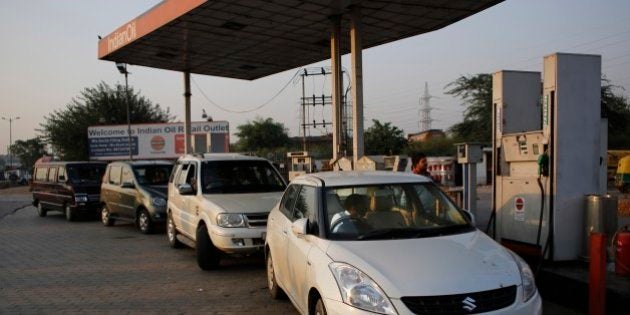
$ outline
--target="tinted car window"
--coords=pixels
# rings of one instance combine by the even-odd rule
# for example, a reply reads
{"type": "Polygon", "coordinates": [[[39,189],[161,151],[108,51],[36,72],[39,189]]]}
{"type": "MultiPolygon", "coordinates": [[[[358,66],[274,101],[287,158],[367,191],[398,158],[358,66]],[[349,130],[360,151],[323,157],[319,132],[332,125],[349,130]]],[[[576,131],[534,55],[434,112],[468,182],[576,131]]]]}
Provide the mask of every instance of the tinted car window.
{"type": "Polygon", "coordinates": [[[280,207],[280,211],[286,216],[289,218],[292,218],[292,214],[293,206],[295,203],[299,189],[299,185],[290,185],[285,192],[281,201],[280,207]]]}
{"type": "Polygon", "coordinates": [[[48,168],[46,167],[39,167],[36,169],[35,176],[35,180],[42,181],[46,180],[47,176],[48,168]]]}
{"type": "Polygon", "coordinates": [[[315,222],[315,214],[317,213],[316,206],[316,202],[315,187],[303,186],[299,193],[296,200],[293,213],[293,221],[302,218],[308,218],[311,223],[315,222]]]}
{"type": "Polygon", "coordinates": [[[203,193],[208,194],[235,193],[249,193],[272,192],[284,191],[285,185],[283,181],[279,175],[267,161],[207,161],[202,164],[201,173],[201,181],[203,193]]]}
{"type": "Polygon", "coordinates": [[[105,170],[105,165],[68,165],[66,171],[70,180],[74,182],[100,182],[102,178],[103,174],[105,170]]]}
{"type": "Polygon", "coordinates": [[[65,167],[59,167],[58,173],[57,176],[59,182],[62,182],[66,180],[67,178],[66,174],[65,167]]]}
{"type": "Polygon", "coordinates": [[[48,181],[51,182],[56,182],[57,168],[55,167],[50,169],[48,173],[48,181]]]}
{"type": "Polygon", "coordinates": [[[168,182],[170,172],[171,174],[172,165],[133,165],[133,171],[137,180],[139,185],[166,185],[168,182]]]}

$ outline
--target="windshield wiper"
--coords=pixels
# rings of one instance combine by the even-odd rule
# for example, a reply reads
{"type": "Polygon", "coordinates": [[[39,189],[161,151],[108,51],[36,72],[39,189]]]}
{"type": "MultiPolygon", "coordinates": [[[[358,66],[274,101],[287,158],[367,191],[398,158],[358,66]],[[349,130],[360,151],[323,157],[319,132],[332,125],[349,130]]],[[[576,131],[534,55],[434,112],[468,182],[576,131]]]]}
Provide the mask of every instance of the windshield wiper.
{"type": "Polygon", "coordinates": [[[357,237],[358,240],[389,239],[406,238],[413,238],[430,237],[454,234],[462,232],[468,232],[474,230],[473,226],[466,224],[459,225],[456,225],[441,227],[427,229],[409,228],[395,228],[375,230],[368,232],[357,237]]]}
{"type": "Polygon", "coordinates": [[[412,228],[391,228],[385,229],[374,230],[358,236],[357,239],[359,240],[382,239],[389,239],[404,238],[415,237],[419,230],[412,228]]]}

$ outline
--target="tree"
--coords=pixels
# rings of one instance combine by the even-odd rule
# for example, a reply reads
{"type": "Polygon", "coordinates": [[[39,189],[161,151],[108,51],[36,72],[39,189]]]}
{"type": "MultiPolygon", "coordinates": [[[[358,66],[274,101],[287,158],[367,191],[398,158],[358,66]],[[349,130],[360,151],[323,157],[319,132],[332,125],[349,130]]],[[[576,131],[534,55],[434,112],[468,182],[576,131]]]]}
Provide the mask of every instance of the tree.
{"type": "Polygon", "coordinates": [[[621,95],[616,95],[613,90],[615,86],[611,85],[607,79],[603,78],[601,90],[602,113],[608,120],[608,145],[609,149],[630,149],[630,103],[626,97],[621,95]]]}
{"type": "Polygon", "coordinates": [[[40,138],[33,138],[24,141],[20,140],[15,141],[10,147],[11,153],[15,155],[21,160],[22,167],[30,171],[35,162],[45,153],[45,146],[40,138]]]}
{"type": "Polygon", "coordinates": [[[391,126],[390,122],[382,124],[379,120],[373,119],[373,125],[365,131],[364,137],[365,145],[365,151],[366,155],[391,154],[398,154],[403,151],[407,142],[405,138],[402,130],[395,126],[391,126]]]}
{"type": "Polygon", "coordinates": [[[88,150],[87,127],[94,125],[106,125],[127,124],[126,102],[128,99],[130,111],[130,120],[132,124],[139,123],[150,123],[167,122],[173,119],[168,109],[164,110],[158,104],[154,104],[149,100],[142,96],[131,87],[127,92],[124,85],[116,84],[113,88],[101,81],[95,88],[86,88],[62,110],[57,110],[45,117],[45,122],[40,124],[42,137],[47,143],[51,144],[54,150],[65,160],[88,160],[88,150]]]}
{"type": "Polygon", "coordinates": [[[467,106],[464,112],[464,120],[452,126],[450,130],[454,138],[460,141],[475,141],[490,142],[492,134],[492,76],[489,74],[478,74],[470,76],[462,76],[453,82],[449,83],[446,87],[451,89],[445,92],[450,95],[458,96],[464,101],[463,105],[467,106]]]}
{"type": "Polygon", "coordinates": [[[288,146],[290,143],[287,130],[282,123],[274,122],[272,118],[268,118],[264,119],[259,117],[251,122],[249,121],[245,124],[237,126],[238,131],[236,134],[239,138],[236,146],[238,151],[244,151],[261,152],[288,146]]]}
{"type": "Polygon", "coordinates": [[[422,142],[415,142],[409,143],[407,150],[405,150],[405,153],[410,156],[414,153],[421,152],[428,156],[451,156],[455,155],[455,140],[449,137],[440,137],[436,138],[432,138],[422,142]]]}

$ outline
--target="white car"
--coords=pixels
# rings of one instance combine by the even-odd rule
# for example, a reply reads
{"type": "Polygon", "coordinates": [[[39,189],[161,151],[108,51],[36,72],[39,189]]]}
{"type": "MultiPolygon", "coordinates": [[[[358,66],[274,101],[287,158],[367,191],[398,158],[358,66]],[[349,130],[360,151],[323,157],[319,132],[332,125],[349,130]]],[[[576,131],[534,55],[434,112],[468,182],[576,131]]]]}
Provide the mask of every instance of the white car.
{"type": "Polygon", "coordinates": [[[169,180],[167,210],[167,234],[170,245],[175,248],[185,244],[196,249],[197,262],[200,268],[205,270],[218,268],[222,254],[249,254],[263,251],[268,213],[277,204],[287,184],[272,164],[266,159],[235,154],[185,155],[177,161],[169,180]]]}
{"type": "Polygon", "coordinates": [[[531,269],[519,256],[501,246],[474,226],[471,213],[458,209],[428,178],[411,174],[378,172],[338,172],[316,173],[298,177],[290,183],[281,201],[269,214],[266,243],[268,287],[273,298],[286,294],[301,314],[542,314],[542,304],[531,269]]]}

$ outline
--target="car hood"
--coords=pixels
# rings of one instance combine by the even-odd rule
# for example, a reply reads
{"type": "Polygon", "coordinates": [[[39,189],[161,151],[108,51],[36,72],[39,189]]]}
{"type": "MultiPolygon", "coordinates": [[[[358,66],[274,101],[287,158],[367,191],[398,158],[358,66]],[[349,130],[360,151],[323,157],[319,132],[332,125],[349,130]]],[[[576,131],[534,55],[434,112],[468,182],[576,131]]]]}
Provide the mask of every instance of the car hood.
{"type": "Polygon", "coordinates": [[[150,186],[142,186],[143,189],[151,195],[151,197],[160,197],[166,199],[167,197],[167,191],[168,186],[162,185],[152,185],[150,186]]]}
{"type": "Polygon", "coordinates": [[[495,289],[521,283],[520,273],[512,256],[502,247],[480,231],[476,230],[472,232],[462,234],[428,238],[391,240],[353,241],[332,241],[326,253],[335,261],[347,263],[361,270],[375,281],[389,297],[444,295],[468,293],[495,289]]]}
{"type": "Polygon", "coordinates": [[[233,213],[268,213],[276,204],[280,199],[282,195],[282,192],[271,192],[267,193],[235,194],[205,194],[204,198],[221,208],[224,212],[233,213]]]}

